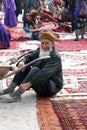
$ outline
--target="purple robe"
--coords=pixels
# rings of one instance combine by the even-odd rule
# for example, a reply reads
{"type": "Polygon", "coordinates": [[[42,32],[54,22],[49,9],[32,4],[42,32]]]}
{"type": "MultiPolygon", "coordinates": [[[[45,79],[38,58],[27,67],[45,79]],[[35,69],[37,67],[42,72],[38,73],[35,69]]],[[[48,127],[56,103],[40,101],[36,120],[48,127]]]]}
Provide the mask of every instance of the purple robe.
{"type": "Polygon", "coordinates": [[[6,49],[10,47],[10,44],[11,36],[9,28],[3,24],[0,23],[0,49],[6,49]]]}
{"type": "Polygon", "coordinates": [[[4,23],[7,27],[8,26],[12,27],[17,26],[17,20],[15,12],[16,10],[16,6],[14,0],[4,0],[4,12],[5,10],[4,23]]]}

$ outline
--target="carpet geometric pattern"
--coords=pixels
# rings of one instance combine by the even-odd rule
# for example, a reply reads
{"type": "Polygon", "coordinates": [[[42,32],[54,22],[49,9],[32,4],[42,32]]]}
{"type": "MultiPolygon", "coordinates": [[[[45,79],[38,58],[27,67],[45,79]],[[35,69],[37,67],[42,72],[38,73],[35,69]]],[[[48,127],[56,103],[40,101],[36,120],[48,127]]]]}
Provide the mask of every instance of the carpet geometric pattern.
{"type": "Polygon", "coordinates": [[[87,95],[87,51],[75,51],[65,52],[67,51],[63,52],[64,51],[60,52],[62,58],[63,72],[64,84],[63,89],[65,90],[62,90],[62,94],[64,94],[68,95],[70,93],[86,93],[87,95]]]}
{"type": "Polygon", "coordinates": [[[62,130],[61,127],[60,123],[55,113],[52,108],[52,105],[49,98],[44,98],[38,97],[37,102],[37,111],[38,109],[37,113],[38,117],[38,122],[40,126],[40,130],[62,130]]]}
{"type": "Polygon", "coordinates": [[[87,97],[85,98],[80,97],[76,98],[70,98],[68,99],[69,98],[64,99],[66,98],[59,99],[61,98],[51,98],[53,99],[48,98],[44,99],[45,98],[38,97],[37,103],[37,107],[38,121],[41,130],[87,130],[87,97]]]}
{"type": "Polygon", "coordinates": [[[60,121],[60,125],[61,124],[63,130],[86,130],[87,128],[87,100],[79,99],[81,100],[77,100],[71,99],[73,100],[59,100],[61,101],[57,100],[52,100],[52,106],[55,112],[55,113],[60,121]],[[84,109],[83,107],[84,105],[84,109]]]}
{"type": "MultiPolygon", "coordinates": [[[[61,40],[57,41],[57,42],[56,46],[59,51],[74,51],[87,50],[87,39],[80,40],[78,41],[73,41],[72,39],[70,40],[61,40]]],[[[67,34],[66,33],[66,35],[67,35],[67,34]]]]}
{"type": "MultiPolygon", "coordinates": [[[[73,41],[73,39],[63,40],[60,38],[57,42],[56,40],[56,44],[55,44],[57,49],[60,51],[76,51],[77,50],[78,51],[83,50],[87,50],[87,39],[83,39],[78,41],[73,41]]],[[[27,47],[28,47],[29,43],[26,41],[29,41],[29,39],[24,39],[23,36],[23,23],[21,22],[19,23],[18,23],[17,27],[11,28],[10,27],[11,37],[12,37],[11,40],[11,49],[15,49],[20,48],[20,45],[23,44],[27,47]]],[[[64,38],[65,37],[67,36],[67,33],[63,33],[64,38]]],[[[62,34],[62,33],[59,33],[60,37],[62,34]]],[[[40,46],[40,44],[37,45],[40,46]]],[[[70,35],[72,35],[71,33],[70,35]]]]}

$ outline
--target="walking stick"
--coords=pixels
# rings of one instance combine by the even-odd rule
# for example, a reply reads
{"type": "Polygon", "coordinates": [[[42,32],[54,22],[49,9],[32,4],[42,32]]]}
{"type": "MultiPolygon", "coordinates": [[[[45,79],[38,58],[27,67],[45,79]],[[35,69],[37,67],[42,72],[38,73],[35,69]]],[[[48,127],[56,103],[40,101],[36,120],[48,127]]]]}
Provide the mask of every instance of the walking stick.
{"type": "Polygon", "coordinates": [[[12,72],[2,77],[2,79],[0,76],[0,80],[7,78],[21,71],[27,67],[32,65],[34,63],[40,60],[45,59],[49,59],[51,57],[49,56],[44,56],[46,57],[41,57],[34,60],[30,62],[23,67],[17,70],[15,70],[12,72]]]}

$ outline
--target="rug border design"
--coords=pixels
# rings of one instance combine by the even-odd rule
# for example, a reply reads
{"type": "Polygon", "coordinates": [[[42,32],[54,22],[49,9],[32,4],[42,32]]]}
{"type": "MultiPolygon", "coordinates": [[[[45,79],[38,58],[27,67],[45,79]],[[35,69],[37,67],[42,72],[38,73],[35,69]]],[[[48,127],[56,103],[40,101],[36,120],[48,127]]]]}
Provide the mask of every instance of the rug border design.
{"type": "Polygon", "coordinates": [[[52,110],[52,105],[50,101],[50,98],[37,97],[37,111],[38,109],[37,113],[38,117],[38,122],[40,126],[40,130],[62,130],[61,125],[53,109],[52,110]]]}

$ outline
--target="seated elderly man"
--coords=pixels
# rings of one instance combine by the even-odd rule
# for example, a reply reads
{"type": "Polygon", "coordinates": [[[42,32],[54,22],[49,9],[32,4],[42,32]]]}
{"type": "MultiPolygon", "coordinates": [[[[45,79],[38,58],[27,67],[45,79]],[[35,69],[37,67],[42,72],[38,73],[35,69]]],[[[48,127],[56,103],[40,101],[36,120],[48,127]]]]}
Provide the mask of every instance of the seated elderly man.
{"type": "Polygon", "coordinates": [[[2,98],[5,102],[14,102],[19,101],[21,100],[21,96],[27,89],[28,91],[30,87],[31,88],[37,93],[37,95],[45,97],[50,97],[54,95],[62,89],[63,85],[62,67],[61,58],[60,54],[58,52],[55,47],[55,42],[56,38],[55,37],[52,33],[47,32],[43,32],[40,37],[41,43],[41,47],[40,47],[32,53],[29,55],[24,56],[24,59],[17,64],[18,68],[20,68],[24,66],[31,61],[37,59],[38,57],[49,56],[51,57],[49,58],[43,59],[36,62],[31,66],[33,67],[27,67],[22,71],[18,72],[14,77],[10,85],[7,89],[2,90],[0,93],[0,95],[3,95],[2,98]],[[19,87],[14,92],[14,90],[18,85],[19,87]]]}

